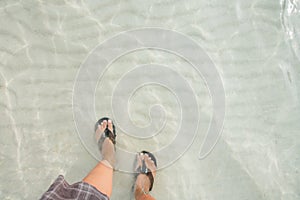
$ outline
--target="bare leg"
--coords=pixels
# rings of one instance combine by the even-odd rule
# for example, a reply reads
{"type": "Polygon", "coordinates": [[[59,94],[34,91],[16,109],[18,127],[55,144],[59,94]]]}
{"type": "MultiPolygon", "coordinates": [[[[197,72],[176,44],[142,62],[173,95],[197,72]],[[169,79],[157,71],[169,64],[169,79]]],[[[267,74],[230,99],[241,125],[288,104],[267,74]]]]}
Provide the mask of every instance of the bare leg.
{"type": "MultiPolygon", "coordinates": [[[[151,183],[150,182],[149,177],[144,174],[139,174],[136,181],[135,186],[135,199],[138,200],[150,200],[154,199],[153,197],[148,194],[151,183]]],[[[155,177],[156,173],[156,167],[154,163],[151,159],[147,154],[142,154],[138,156],[138,165],[137,167],[142,165],[142,160],[144,160],[146,164],[146,167],[150,169],[151,170],[154,177],[155,177]]]]}
{"type": "MultiPolygon", "coordinates": [[[[112,191],[112,187],[113,169],[115,162],[115,152],[114,145],[109,138],[105,138],[105,139],[102,146],[102,152],[103,159],[96,166],[83,180],[83,182],[89,183],[91,185],[95,187],[101,192],[105,194],[109,197],[110,197],[112,191]]],[[[107,126],[110,131],[113,131],[112,123],[109,119],[107,123],[107,121],[103,121],[96,131],[96,136],[97,142],[101,136],[104,132],[107,126]]]]}

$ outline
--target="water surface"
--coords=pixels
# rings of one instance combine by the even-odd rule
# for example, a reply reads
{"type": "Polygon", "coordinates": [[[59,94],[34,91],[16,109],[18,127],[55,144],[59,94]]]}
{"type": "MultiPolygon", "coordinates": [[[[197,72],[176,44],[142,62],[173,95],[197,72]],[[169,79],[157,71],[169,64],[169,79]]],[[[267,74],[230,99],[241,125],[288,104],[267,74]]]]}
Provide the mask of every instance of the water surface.
{"type": "MultiPolygon", "coordinates": [[[[70,183],[81,180],[97,162],[80,140],[74,123],[72,102],[73,88],[77,73],[84,60],[97,45],[120,32],[143,27],[158,27],[176,31],[186,35],[198,43],[207,53],[217,68],[224,83],[226,99],[226,113],[223,134],[211,154],[202,160],[198,159],[200,147],[204,140],[212,115],[212,102],[204,80],[190,64],[176,55],[167,52],[151,49],[132,52],[114,61],[101,79],[95,92],[96,99],[95,108],[96,116],[113,116],[111,105],[112,90],[121,77],[135,66],[150,63],[158,63],[170,67],[181,75],[195,91],[200,116],[199,127],[195,141],[184,155],[168,167],[159,170],[152,194],[158,199],[278,199],[292,200],[300,198],[299,187],[299,152],[300,108],[299,104],[300,70],[299,37],[300,29],[299,10],[300,4],[298,0],[286,0],[244,1],[240,0],[208,1],[201,0],[179,1],[24,1],[0,1],[0,107],[1,117],[0,124],[1,138],[0,163],[1,173],[0,199],[38,199],[59,174],[63,174],[70,183]]],[[[132,138],[119,129],[118,147],[133,152],[139,151],[142,147],[155,152],[170,143],[180,125],[180,107],[173,93],[160,85],[145,85],[129,99],[129,111],[132,121],[138,126],[145,126],[151,122],[149,111],[152,105],[159,104],[164,108],[166,124],[163,130],[155,137],[145,140],[132,138]]],[[[114,185],[112,199],[130,199],[132,178],[131,174],[116,171],[114,178],[114,185]]],[[[161,74],[161,79],[167,78],[167,74],[161,74]]]]}

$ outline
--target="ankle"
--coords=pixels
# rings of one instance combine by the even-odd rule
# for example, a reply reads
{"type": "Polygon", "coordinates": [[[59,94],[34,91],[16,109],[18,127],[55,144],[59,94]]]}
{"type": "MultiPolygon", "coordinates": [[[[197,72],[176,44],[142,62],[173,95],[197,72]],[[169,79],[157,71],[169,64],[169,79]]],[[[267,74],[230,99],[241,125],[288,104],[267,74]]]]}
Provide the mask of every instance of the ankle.
{"type": "Polygon", "coordinates": [[[107,167],[114,169],[114,165],[113,165],[108,161],[104,159],[101,161],[101,164],[105,165],[107,167]]]}
{"type": "Polygon", "coordinates": [[[108,162],[113,169],[115,165],[115,158],[113,157],[104,157],[103,160],[108,162]]]}
{"type": "Polygon", "coordinates": [[[109,138],[106,138],[103,143],[102,148],[101,155],[102,153],[103,160],[105,160],[110,163],[111,166],[113,167],[115,163],[115,148],[113,144],[109,138]]]}
{"type": "Polygon", "coordinates": [[[109,166],[110,164],[112,168],[114,168],[115,162],[115,154],[113,153],[105,154],[107,153],[101,155],[103,155],[103,161],[105,161],[109,163],[109,166]]]}

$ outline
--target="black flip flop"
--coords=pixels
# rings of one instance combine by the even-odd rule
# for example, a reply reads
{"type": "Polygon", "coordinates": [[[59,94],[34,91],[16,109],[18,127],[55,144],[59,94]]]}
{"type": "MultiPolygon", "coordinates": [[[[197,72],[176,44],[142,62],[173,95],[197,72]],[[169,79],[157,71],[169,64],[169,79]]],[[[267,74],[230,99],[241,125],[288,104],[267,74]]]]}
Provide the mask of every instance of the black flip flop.
{"type": "Polygon", "coordinates": [[[113,128],[113,132],[112,132],[108,129],[108,125],[104,131],[105,134],[102,134],[100,138],[97,143],[98,143],[98,145],[101,152],[102,148],[102,145],[106,137],[107,137],[111,140],[114,145],[116,144],[116,135],[117,137],[116,133],[115,126],[113,122],[110,118],[106,117],[104,117],[100,119],[96,122],[95,127],[95,133],[98,128],[98,125],[101,125],[102,122],[106,120],[106,121],[111,120],[112,122],[113,128]]]}
{"type": "MultiPolygon", "coordinates": [[[[151,191],[153,187],[154,179],[152,172],[149,168],[148,169],[144,160],[142,160],[142,166],[138,167],[137,171],[136,169],[137,174],[135,176],[135,181],[136,179],[139,174],[143,174],[147,175],[150,181],[150,186],[149,191],[151,191]]],[[[157,167],[157,161],[154,155],[151,153],[147,151],[141,151],[140,153],[146,154],[150,157],[152,161],[154,161],[155,166],[157,167]]],[[[137,164],[137,161],[136,162],[137,164]]]]}

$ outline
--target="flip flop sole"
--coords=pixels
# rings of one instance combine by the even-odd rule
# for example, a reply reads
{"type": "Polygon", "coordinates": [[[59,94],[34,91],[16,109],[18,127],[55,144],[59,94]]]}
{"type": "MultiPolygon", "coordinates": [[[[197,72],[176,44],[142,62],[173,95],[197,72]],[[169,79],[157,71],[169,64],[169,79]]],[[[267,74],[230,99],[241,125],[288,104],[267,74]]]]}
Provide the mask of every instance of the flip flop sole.
{"type": "Polygon", "coordinates": [[[99,140],[97,141],[99,148],[100,152],[102,148],[102,144],[105,138],[107,137],[112,141],[115,146],[116,142],[116,131],[115,126],[113,122],[110,118],[106,117],[104,117],[100,119],[96,122],[94,130],[95,130],[96,133],[96,129],[97,131],[99,124],[100,126],[102,122],[106,120],[106,121],[111,120],[112,122],[113,128],[113,132],[111,132],[108,128],[107,126],[106,129],[104,131],[105,134],[101,136],[99,140]]]}
{"type": "MultiPolygon", "coordinates": [[[[149,191],[151,191],[153,187],[154,179],[153,175],[150,169],[147,168],[145,163],[143,160],[142,165],[142,166],[137,169],[134,177],[134,183],[132,189],[133,190],[134,190],[134,186],[137,178],[139,174],[146,174],[150,180],[151,185],[150,186],[149,191]]],[[[156,167],[157,167],[157,161],[154,155],[151,153],[147,151],[144,150],[139,153],[147,154],[151,159],[152,160],[153,160],[156,167]]],[[[137,158],[135,162],[135,168],[137,165],[137,158]]]]}

